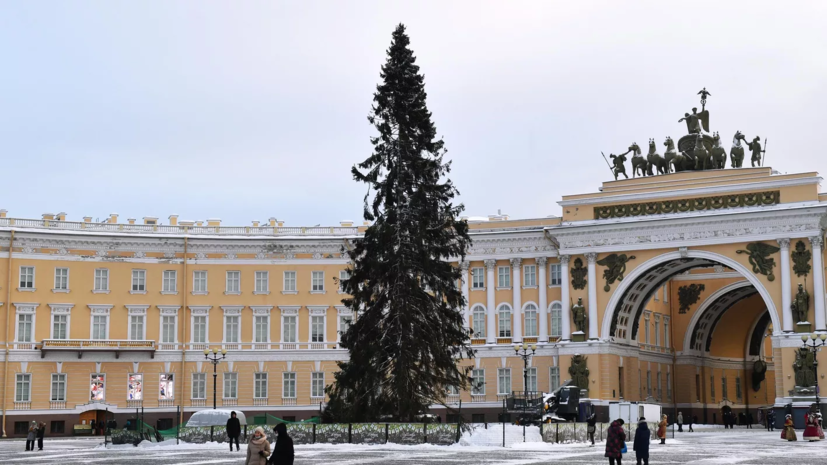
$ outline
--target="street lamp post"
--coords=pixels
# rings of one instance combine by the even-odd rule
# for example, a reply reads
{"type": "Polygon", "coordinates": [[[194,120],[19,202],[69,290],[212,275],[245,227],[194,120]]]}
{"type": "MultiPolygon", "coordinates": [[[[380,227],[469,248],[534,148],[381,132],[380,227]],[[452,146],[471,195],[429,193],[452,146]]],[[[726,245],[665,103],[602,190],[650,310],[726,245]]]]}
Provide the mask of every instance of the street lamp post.
{"type": "Polygon", "coordinates": [[[817,411],[820,413],[820,405],[818,381],[818,365],[817,354],[823,346],[827,345],[827,334],[822,333],[822,334],[813,333],[811,334],[803,334],[801,338],[803,342],[803,347],[813,353],[813,361],[815,384],[815,395],[817,411]]]}
{"type": "MultiPolygon", "coordinates": [[[[214,410],[218,407],[216,406],[217,400],[217,366],[220,361],[226,357],[227,349],[222,349],[219,357],[219,351],[216,347],[211,350],[205,348],[204,352],[205,358],[213,365],[214,369],[213,378],[214,378],[213,389],[213,408],[214,410]]],[[[214,426],[211,426],[211,442],[213,439],[214,426]]]]}
{"type": "Polygon", "coordinates": [[[530,345],[524,342],[522,345],[517,344],[514,346],[515,354],[523,359],[524,363],[524,388],[523,411],[521,422],[524,427],[524,443],[525,441],[525,428],[526,410],[528,398],[528,385],[527,381],[528,367],[528,363],[531,356],[535,354],[537,346],[534,344],[530,345]]]}

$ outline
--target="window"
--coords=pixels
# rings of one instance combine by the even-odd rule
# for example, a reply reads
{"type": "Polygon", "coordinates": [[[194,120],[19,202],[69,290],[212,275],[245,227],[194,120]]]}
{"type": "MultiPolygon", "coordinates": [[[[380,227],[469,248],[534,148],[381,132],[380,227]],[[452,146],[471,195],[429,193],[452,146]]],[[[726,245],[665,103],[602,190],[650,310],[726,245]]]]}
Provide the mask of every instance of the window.
{"type": "Polygon", "coordinates": [[[660,319],[659,315],[655,315],[655,343],[656,347],[661,345],[660,336],[661,338],[660,325],[660,319]]]}
{"type": "Polygon", "coordinates": [[[662,400],[662,378],[661,373],[662,372],[658,371],[656,377],[657,375],[656,381],[657,379],[657,398],[658,400],[662,400]]]}
{"type": "Polygon", "coordinates": [[[223,398],[228,399],[233,399],[237,398],[237,392],[238,382],[237,373],[233,372],[225,372],[223,375],[223,398]]]}
{"type": "Polygon", "coordinates": [[[667,372],[666,377],[666,384],[667,400],[671,401],[672,397],[671,375],[671,373],[667,372]]]}
{"type": "Polygon", "coordinates": [[[102,292],[109,291],[109,269],[95,269],[94,286],[94,291],[102,292]]]}
{"type": "Polygon", "coordinates": [[[105,401],[105,392],[106,382],[105,384],[106,375],[101,373],[95,373],[90,375],[90,400],[94,402],[97,401],[105,401]]]}
{"type": "Polygon", "coordinates": [[[16,376],[16,381],[15,402],[31,402],[31,374],[27,373],[17,373],[16,376]]]}
{"type": "Polygon", "coordinates": [[[92,315],[92,322],[91,339],[99,340],[103,340],[107,339],[108,327],[108,315],[92,315]]]}
{"type": "Polygon", "coordinates": [[[18,421],[14,422],[14,431],[16,435],[26,435],[29,427],[29,422],[27,421],[18,421]]]}
{"type": "Polygon", "coordinates": [[[341,335],[347,332],[347,331],[352,324],[352,315],[341,315],[339,318],[339,329],[337,342],[341,342],[341,335]]]}
{"type": "Polygon", "coordinates": [[[473,311],[472,314],[473,319],[472,324],[474,333],[474,337],[479,338],[486,338],[486,332],[485,309],[480,306],[476,306],[473,311]]]}
{"type": "Polygon", "coordinates": [[[663,339],[664,343],[664,347],[670,347],[670,342],[669,323],[669,319],[668,317],[664,317],[663,329],[664,329],[663,339]]]}
{"type": "Polygon", "coordinates": [[[647,377],[646,381],[647,395],[648,397],[652,397],[652,386],[651,371],[647,369],[647,377]]]}
{"type": "Polygon", "coordinates": [[[498,281],[497,288],[511,288],[511,272],[510,267],[506,266],[498,267],[498,281]]]}
{"type": "Polygon", "coordinates": [[[254,317],[255,335],[255,342],[260,343],[264,343],[269,342],[269,316],[264,316],[259,315],[254,317]]]}
{"type": "Polygon", "coordinates": [[[498,321],[499,325],[498,329],[499,337],[502,338],[511,338],[511,309],[506,305],[501,305],[498,310],[498,321]]]}
{"type": "Polygon", "coordinates": [[[525,324],[524,337],[538,337],[537,320],[537,309],[534,304],[528,303],[524,308],[525,324]]]}
{"type": "Polygon", "coordinates": [[[446,387],[446,394],[450,396],[457,396],[459,395],[459,391],[457,387],[453,385],[450,385],[446,387]]]}
{"type": "Polygon", "coordinates": [[[639,368],[639,378],[638,382],[639,386],[639,399],[641,400],[645,399],[643,397],[643,387],[642,376],[642,372],[639,368]]]}
{"type": "Polygon", "coordinates": [[[255,271],[255,294],[269,294],[269,271],[255,271]]]}
{"type": "Polygon", "coordinates": [[[161,343],[176,343],[176,316],[161,316],[161,343]]]}
{"type": "Polygon", "coordinates": [[[350,272],[347,270],[341,270],[339,273],[339,287],[338,292],[340,293],[344,293],[343,285],[343,281],[344,281],[350,278],[350,272]]]}
{"type": "Polygon", "coordinates": [[[206,373],[192,373],[192,392],[191,399],[206,399],[206,373]]]}
{"type": "Polygon", "coordinates": [[[283,316],[283,325],[282,323],[283,333],[282,342],[289,343],[293,343],[297,342],[297,331],[296,316],[283,316]]]}
{"type": "Polygon", "coordinates": [[[551,326],[550,336],[558,338],[562,336],[562,304],[559,302],[552,303],[550,312],[551,326]]]}
{"type": "Polygon", "coordinates": [[[656,289],[653,295],[653,299],[654,301],[658,301],[659,299],[659,295],[661,290],[660,289],[656,289]]]}
{"type": "Polygon", "coordinates": [[[207,316],[193,316],[193,322],[192,341],[195,343],[206,343],[207,341],[206,334],[207,336],[207,316]]]}
{"type": "Polygon", "coordinates": [[[710,375],[710,397],[713,402],[714,402],[715,396],[715,386],[714,375],[710,375]]]}
{"type": "Polygon", "coordinates": [[[65,421],[51,421],[50,424],[50,434],[64,434],[65,432],[65,421]]]}
{"type": "Polygon", "coordinates": [[[68,315],[53,315],[52,339],[68,339],[68,315]]]}
{"type": "Polygon", "coordinates": [[[324,316],[311,316],[311,342],[316,343],[324,342],[324,316]]]}
{"type": "Polygon", "coordinates": [[[239,322],[240,316],[225,316],[225,327],[224,342],[231,343],[239,343],[239,333],[240,327],[239,322]]]}
{"type": "Polygon", "coordinates": [[[35,267],[31,266],[21,266],[20,271],[19,290],[27,290],[34,289],[34,285],[35,267]]]}
{"type": "Polygon", "coordinates": [[[471,268],[472,280],[472,289],[477,289],[481,290],[485,288],[484,281],[484,268],[471,268]]]}
{"type": "Polygon", "coordinates": [[[282,398],[296,398],[296,373],[292,372],[283,372],[283,391],[282,398]]]}
{"type": "Polygon", "coordinates": [[[54,291],[69,291],[69,268],[55,268],[54,291]]]}
{"type": "Polygon", "coordinates": [[[133,293],[144,292],[146,291],[146,271],[144,270],[132,269],[132,286],[131,290],[133,293]]]}
{"type": "Polygon", "coordinates": [[[225,294],[240,294],[240,271],[226,271],[226,281],[225,294]]]}
{"type": "Polygon", "coordinates": [[[268,397],[268,374],[265,372],[258,372],[254,374],[254,398],[263,399],[268,397]]]}
{"type": "Polygon", "coordinates": [[[622,399],[624,398],[625,384],[625,380],[624,367],[620,366],[619,368],[618,366],[618,374],[619,398],[622,399]]]}
{"type": "Polygon", "coordinates": [[[193,294],[200,294],[205,295],[208,293],[207,288],[207,271],[193,271],[193,294]]]}
{"type": "Polygon", "coordinates": [[[536,265],[525,265],[523,268],[523,287],[536,287],[537,285],[536,275],[537,275],[536,269],[536,265]]]}
{"type": "Polygon", "coordinates": [[[561,286],[562,282],[562,273],[561,264],[558,263],[550,265],[550,270],[549,277],[551,286],[561,286]]]}
{"type": "Polygon", "coordinates": [[[742,401],[742,393],[741,380],[740,376],[735,378],[736,384],[735,383],[736,389],[736,398],[738,402],[742,401]]]}
{"type": "Polygon", "coordinates": [[[174,373],[160,373],[159,394],[159,399],[174,399],[174,373]]]}
{"type": "Polygon", "coordinates": [[[165,270],[163,273],[163,280],[162,293],[177,293],[177,271],[173,270],[165,270]]]}
{"type": "Polygon", "coordinates": [[[324,372],[311,372],[311,397],[318,398],[324,398],[324,386],[325,388],[324,379],[324,372]]]}
{"type": "Polygon", "coordinates": [[[284,271],[284,292],[294,293],[297,292],[296,271],[284,271]]]}
{"type": "Polygon", "coordinates": [[[667,284],[664,284],[662,288],[663,292],[663,299],[664,303],[668,303],[668,289],[667,284]]]}
{"type": "Polygon", "coordinates": [[[644,318],[645,324],[644,322],[645,334],[645,344],[650,344],[650,321],[649,323],[650,317],[648,312],[644,314],[644,318]]]}
{"type": "Polygon", "coordinates": [[[143,374],[131,374],[128,377],[127,400],[143,400],[143,374]]]}
{"type": "Polygon", "coordinates": [[[722,400],[728,400],[728,392],[727,379],[724,375],[721,379],[722,385],[722,391],[721,389],[722,395],[722,400]]]}
{"type": "Polygon", "coordinates": [[[550,367],[549,371],[550,377],[550,392],[553,392],[560,387],[560,378],[559,367],[550,367]]]}
{"type": "Polygon", "coordinates": [[[472,395],[485,395],[485,374],[484,369],[473,369],[471,375],[471,391],[472,395]]]}
{"type": "Polygon", "coordinates": [[[145,340],[144,329],[144,315],[129,315],[130,322],[129,327],[129,340],[145,340]]]}
{"type": "Polygon", "coordinates": [[[320,293],[324,292],[324,272],[320,271],[312,271],[311,276],[311,292],[315,292],[320,293]]]}
{"type": "Polygon", "coordinates": [[[506,395],[511,394],[511,372],[510,368],[499,368],[498,371],[498,395],[506,395]]]}
{"type": "Polygon", "coordinates": [[[527,382],[525,388],[530,392],[538,392],[537,385],[537,369],[534,367],[527,368],[525,380],[527,382]]]}
{"type": "Polygon", "coordinates": [[[34,314],[17,314],[18,321],[18,325],[17,342],[33,342],[33,330],[34,314]]]}

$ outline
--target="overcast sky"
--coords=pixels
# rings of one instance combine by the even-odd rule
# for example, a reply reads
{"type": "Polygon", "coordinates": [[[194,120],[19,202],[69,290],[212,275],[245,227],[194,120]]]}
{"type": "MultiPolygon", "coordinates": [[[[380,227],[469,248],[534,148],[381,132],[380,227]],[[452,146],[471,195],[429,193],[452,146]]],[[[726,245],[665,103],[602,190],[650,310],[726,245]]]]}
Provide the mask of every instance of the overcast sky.
{"type": "Polygon", "coordinates": [[[0,151],[3,160],[0,205],[15,217],[40,217],[40,213],[66,211],[71,219],[119,212],[122,218],[179,214],[182,219],[222,218],[224,224],[242,225],[274,216],[290,225],[335,224],[344,219],[360,221],[365,187],[351,180],[350,167],[370,155],[369,137],[375,133],[366,120],[395,24],[405,23],[426,84],[429,107],[453,163],[452,175],[468,215],[489,215],[500,209],[514,218],[559,215],[561,195],[593,191],[612,176],[599,152],[618,153],[636,140],[642,148],[654,137],[662,154],[665,135],[678,139],[687,129],[678,119],[698,103],[697,90],[708,88],[712,130],[720,132],[727,148],[736,130],[768,140],[767,164],[782,172],[827,171],[824,143],[827,102],[827,2],[692,2],[410,1],[243,1],[69,2],[7,0],[0,2],[0,151]]]}

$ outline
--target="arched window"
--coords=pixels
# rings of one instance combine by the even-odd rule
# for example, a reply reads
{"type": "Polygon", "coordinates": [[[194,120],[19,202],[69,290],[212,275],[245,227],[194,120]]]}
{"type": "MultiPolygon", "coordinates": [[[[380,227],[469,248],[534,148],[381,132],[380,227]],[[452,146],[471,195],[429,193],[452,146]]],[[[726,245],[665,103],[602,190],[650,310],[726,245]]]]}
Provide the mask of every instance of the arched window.
{"type": "Polygon", "coordinates": [[[559,302],[555,302],[551,304],[550,315],[551,320],[550,333],[550,337],[562,337],[562,304],[559,302]]]}
{"type": "Polygon", "coordinates": [[[537,311],[537,307],[532,303],[527,303],[524,307],[525,332],[524,337],[538,337],[537,311]]]}
{"type": "Polygon", "coordinates": [[[486,333],[485,308],[479,305],[474,307],[472,314],[473,319],[472,322],[472,326],[474,333],[475,338],[486,338],[486,333]]]}
{"type": "Polygon", "coordinates": [[[498,329],[499,337],[504,338],[508,338],[512,337],[512,333],[511,308],[506,304],[502,304],[498,309],[498,329]]]}

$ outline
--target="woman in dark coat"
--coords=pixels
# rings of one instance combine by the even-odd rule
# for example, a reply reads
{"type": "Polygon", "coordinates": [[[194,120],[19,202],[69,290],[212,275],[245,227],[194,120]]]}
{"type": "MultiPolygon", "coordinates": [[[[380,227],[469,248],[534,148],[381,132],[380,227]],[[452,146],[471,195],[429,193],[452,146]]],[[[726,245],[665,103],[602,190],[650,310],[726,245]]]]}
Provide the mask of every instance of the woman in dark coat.
{"type": "Polygon", "coordinates": [[[644,418],[640,418],[640,422],[638,423],[638,427],[635,433],[633,448],[636,454],[637,465],[648,465],[649,451],[649,447],[651,436],[651,432],[648,427],[644,418]]]}
{"type": "Polygon", "coordinates": [[[268,462],[271,465],[293,465],[294,459],[294,451],[292,438],[287,433],[286,425],[284,423],[280,423],[274,428],[277,434],[277,438],[275,446],[268,462]]]}
{"type": "Polygon", "coordinates": [[[606,445],[606,450],[604,456],[609,458],[609,465],[621,465],[622,457],[622,450],[624,446],[626,437],[623,427],[623,419],[619,419],[612,422],[608,430],[606,445]]]}
{"type": "Polygon", "coordinates": [[[238,419],[236,414],[233,410],[231,413],[231,418],[229,418],[226,424],[226,432],[229,439],[229,443],[230,451],[232,451],[233,442],[235,442],[236,447],[236,451],[239,451],[239,443],[238,439],[241,433],[241,428],[239,419],[238,419]]]}
{"type": "Polygon", "coordinates": [[[36,433],[37,440],[38,450],[43,450],[43,443],[45,432],[46,426],[44,422],[41,422],[38,426],[36,433]]]}

